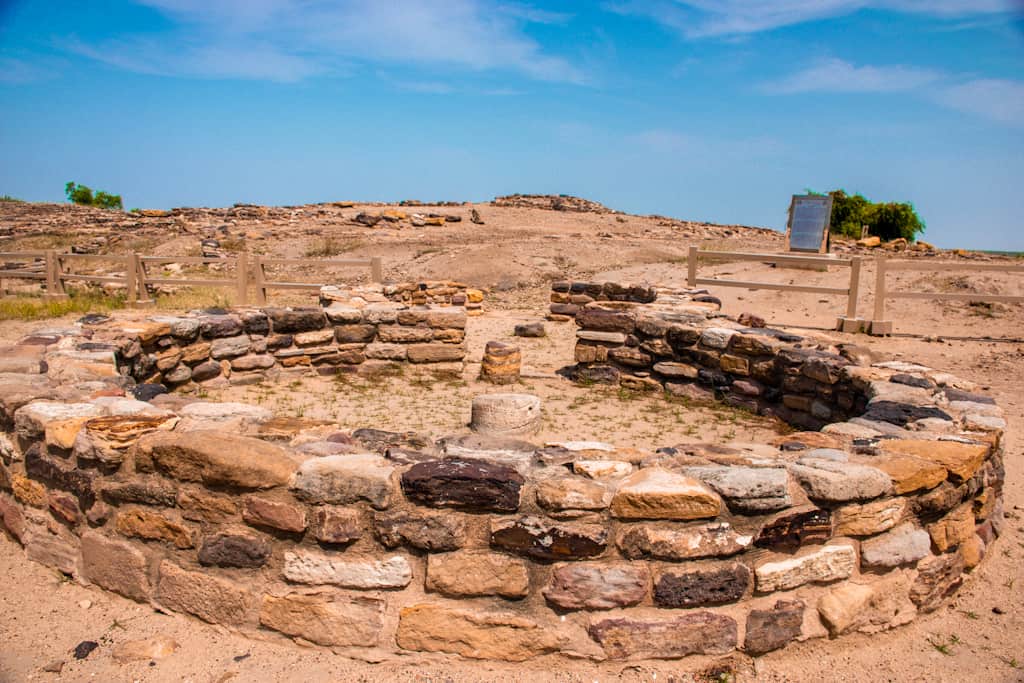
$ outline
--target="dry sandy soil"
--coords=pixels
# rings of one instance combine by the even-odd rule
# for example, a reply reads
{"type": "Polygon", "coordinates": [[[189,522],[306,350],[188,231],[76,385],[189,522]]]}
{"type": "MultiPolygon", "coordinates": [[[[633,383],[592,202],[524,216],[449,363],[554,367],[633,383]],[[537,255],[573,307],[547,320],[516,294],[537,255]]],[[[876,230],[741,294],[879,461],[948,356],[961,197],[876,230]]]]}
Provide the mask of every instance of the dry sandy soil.
{"type": "MultiPolygon", "coordinates": [[[[346,659],[321,649],[306,649],[273,635],[256,641],[192,619],[166,615],[114,595],[71,583],[26,559],[15,542],[0,537],[0,681],[350,681],[659,681],[714,680],[715,660],[646,663],[534,662],[510,665],[425,656],[373,664],[346,659]],[[156,662],[116,663],[111,654],[114,644],[160,634],[170,636],[181,645],[175,654],[156,662]],[[85,660],[75,661],[71,650],[82,640],[97,640],[101,646],[85,660]],[[42,669],[54,661],[66,662],[60,675],[42,669]]],[[[891,357],[912,359],[975,380],[996,398],[1007,413],[1006,531],[950,605],[911,624],[870,638],[858,635],[796,644],[753,661],[736,655],[718,664],[738,681],[1024,681],[1024,440],[1024,332],[1022,307],[902,301],[889,307],[899,335],[889,338],[837,335],[891,357]]],[[[470,322],[470,360],[478,360],[487,339],[508,339],[515,321],[540,318],[546,308],[547,280],[566,276],[682,284],[686,271],[680,260],[691,242],[726,250],[782,250],[778,236],[735,228],[697,226],[656,218],[477,206],[487,225],[459,223],[438,228],[361,228],[343,221],[298,221],[293,238],[267,236],[286,228],[253,222],[231,227],[268,253],[304,255],[309,243],[335,233],[338,240],[358,239],[353,255],[385,255],[386,274],[393,279],[444,277],[492,288],[487,315],[470,322]]],[[[572,324],[548,323],[549,338],[521,341],[529,374],[523,387],[543,397],[547,416],[542,438],[593,438],[644,448],[697,440],[751,440],[773,433],[773,424],[720,409],[685,409],[662,400],[574,387],[551,373],[571,360],[572,324]]],[[[382,385],[309,379],[292,386],[235,388],[224,394],[312,417],[328,417],[345,426],[412,427],[440,437],[465,425],[470,397],[481,390],[472,363],[461,380],[428,382],[406,375],[381,379],[382,385]]],[[[756,312],[775,325],[819,334],[833,325],[842,303],[834,297],[710,287],[727,313],[756,312]]],[[[905,274],[891,281],[922,289],[1023,294],[1020,276],[905,274]]],[[[843,285],[846,271],[816,272],[778,269],[755,263],[724,263],[707,268],[708,273],[742,279],[843,285]]],[[[207,227],[187,227],[187,235],[146,228],[159,253],[187,254],[207,227]]],[[[0,321],[0,339],[11,339],[40,324],[0,321]]],[[[866,267],[863,313],[868,311],[874,272],[866,267]]],[[[468,206],[438,210],[466,214],[468,206]]],[[[88,216],[75,218],[84,231],[88,216]]],[[[18,237],[1,248],[16,248],[18,237]]]]}

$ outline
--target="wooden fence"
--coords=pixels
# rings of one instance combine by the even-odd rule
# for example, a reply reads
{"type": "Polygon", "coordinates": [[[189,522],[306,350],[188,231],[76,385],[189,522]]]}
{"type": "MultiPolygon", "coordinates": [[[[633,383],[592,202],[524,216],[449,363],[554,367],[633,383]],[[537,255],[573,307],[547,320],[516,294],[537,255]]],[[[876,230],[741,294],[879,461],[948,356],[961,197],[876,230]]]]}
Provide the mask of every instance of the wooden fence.
{"type": "Polygon", "coordinates": [[[135,306],[151,303],[150,286],[157,285],[209,286],[235,289],[237,304],[248,305],[250,288],[255,288],[257,304],[266,304],[269,290],[297,290],[318,291],[325,283],[314,283],[272,280],[268,276],[267,267],[296,266],[369,268],[371,282],[383,282],[382,258],[378,257],[355,259],[266,258],[258,254],[250,255],[244,252],[228,258],[171,256],[145,256],[132,252],[125,254],[73,254],[48,250],[42,251],[0,252],[0,259],[11,259],[29,262],[23,267],[0,269],[0,278],[42,280],[45,284],[47,298],[61,298],[67,296],[65,282],[107,283],[120,284],[125,288],[127,301],[135,306]],[[172,263],[194,265],[220,264],[233,268],[234,273],[231,278],[164,277],[151,274],[147,268],[172,263]],[[70,268],[71,264],[88,261],[104,261],[120,263],[124,274],[114,275],[99,275],[73,272],[70,268]]]}
{"type": "Polygon", "coordinates": [[[846,314],[837,318],[836,329],[848,332],[858,332],[864,328],[865,320],[857,318],[861,257],[843,258],[781,254],[704,251],[695,246],[690,246],[687,261],[688,270],[687,279],[688,287],[693,288],[699,285],[706,285],[825,294],[847,297],[846,314]],[[734,261],[753,261],[813,269],[824,269],[830,266],[848,267],[850,271],[848,287],[832,287],[789,284],[697,277],[700,258],[734,261]]]}
{"type": "Polygon", "coordinates": [[[904,291],[893,291],[888,288],[886,275],[891,272],[904,271],[928,271],[939,272],[960,271],[983,272],[1004,272],[1024,275],[1024,265],[933,262],[920,260],[910,261],[905,260],[901,261],[890,260],[884,257],[875,258],[876,280],[873,317],[870,323],[870,333],[874,335],[887,335],[893,333],[893,322],[886,319],[886,300],[891,299],[917,299],[951,301],[1006,303],[1024,303],[1024,296],[970,293],[955,293],[904,291]]]}

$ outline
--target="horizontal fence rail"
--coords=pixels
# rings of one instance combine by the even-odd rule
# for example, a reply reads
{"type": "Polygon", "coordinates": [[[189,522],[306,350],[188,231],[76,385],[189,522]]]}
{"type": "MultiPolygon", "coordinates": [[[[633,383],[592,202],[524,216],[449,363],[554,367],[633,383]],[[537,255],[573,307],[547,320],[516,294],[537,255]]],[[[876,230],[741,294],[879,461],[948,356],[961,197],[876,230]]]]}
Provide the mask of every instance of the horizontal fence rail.
{"type": "Polygon", "coordinates": [[[381,257],[358,259],[267,258],[242,252],[233,257],[145,256],[132,252],[125,254],[86,254],[60,253],[54,250],[37,251],[0,252],[0,260],[26,261],[26,265],[14,267],[0,267],[0,279],[45,280],[46,298],[66,298],[65,282],[111,283],[125,286],[127,302],[138,305],[151,303],[150,287],[156,285],[205,286],[233,288],[239,305],[248,305],[250,288],[255,287],[259,304],[266,304],[268,290],[279,289],[317,291],[328,282],[289,282],[268,280],[266,267],[300,266],[318,268],[367,268],[372,282],[383,282],[383,266],[381,257]],[[184,277],[175,278],[151,275],[147,268],[171,263],[199,266],[218,264],[233,268],[233,276],[220,278],[184,277]],[[72,272],[69,267],[75,262],[104,261],[118,263],[123,269],[123,274],[102,275],[72,272]]]}
{"type": "Polygon", "coordinates": [[[1013,273],[1024,275],[1024,265],[1000,264],[981,264],[909,261],[890,260],[884,257],[875,258],[876,272],[876,279],[873,316],[870,325],[870,333],[874,335],[885,335],[893,333],[893,321],[886,319],[886,300],[891,299],[901,299],[1003,303],[1024,303],[1024,296],[977,293],[955,293],[908,291],[902,290],[894,291],[888,290],[887,273],[901,271],[934,272],[938,273],[956,271],[1013,273]]]}
{"type": "Polygon", "coordinates": [[[847,298],[846,315],[838,317],[836,327],[840,330],[850,332],[860,331],[864,325],[864,321],[857,318],[857,310],[861,263],[861,257],[842,258],[786,255],[782,254],[705,251],[691,245],[689,249],[687,262],[688,270],[687,279],[688,287],[692,288],[703,285],[811,293],[843,296],[847,298]],[[720,259],[732,261],[751,261],[809,268],[820,268],[830,266],[838,266],[851,268],[848,287],[832,287],[775,283],[717,278],[702,278],[698,276],[699,260],[703,259],[720,259]]]}

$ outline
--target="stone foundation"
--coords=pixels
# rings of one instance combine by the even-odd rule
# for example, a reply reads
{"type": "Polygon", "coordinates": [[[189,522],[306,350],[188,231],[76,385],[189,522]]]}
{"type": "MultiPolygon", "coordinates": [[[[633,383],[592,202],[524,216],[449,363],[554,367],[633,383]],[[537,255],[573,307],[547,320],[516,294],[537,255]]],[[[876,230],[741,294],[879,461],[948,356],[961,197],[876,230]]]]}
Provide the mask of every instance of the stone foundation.
{"type": "Polygon", "coordinates": [[[654,452],[588,441],[543,445],[471,434],[445,438],[363,429],[345,433],[332,424],[275,416],[264,407],[199,401],[177,394],[131,400],[133,377],[162,378],[184,363],[186,348],[249,336],[244,352],[220,361],[273,355],[270,339],[290,334],[288,349],[305,349],[298,335],[331,333],[333,348],[384,341],[338,341],[336,328],[352,324],[427,331],[462,329],[449,321],[431,326],[428,310],[397,308],[378,320],[373,303],[356,312],[262,310],[153,320],[135,329],[108,324],[38,332],[0,354],[0,521],[33,560],[134,600],[243,631],[265,631],[374,660],[417,651],[512,662],[541,657],[635,660],[742,652],[754,657],[800,640],[884,631],[939,608],[987,553],[1003,527],[1001,410],[967,381],[910,363],[872,364],[867,356],[761,329],[745,329],[719,316],[705,301],[700,311],[584,308],[577,312],[581,379],[605,373],[628,386],[693,387],[788,419],[830,422],[821,432],[798,432],[761,444],[669,444],[654,452]],[[140,374],[140,357],[155,364],[169,351],[183,356],[162,369],[140,374]]]}
{"type": "Polygon", "coordinates": [[[324,374],[365,370],[393,363],[408,363],[460,374],[465,354],[466,311],[462,306],[416,306],[387,302],[363,303],[360,307],[334,302],[319,308],[264,308],[207,311],[180,317],[156,316],[140,321],[100,320],[84,327],[90,341],[79,346],[101,359],[114,352],[119,371],[141,384],[162,384],[172,388],[212,382],[250,383],[274,378],[283,369],[306,370],[324,374]]]}

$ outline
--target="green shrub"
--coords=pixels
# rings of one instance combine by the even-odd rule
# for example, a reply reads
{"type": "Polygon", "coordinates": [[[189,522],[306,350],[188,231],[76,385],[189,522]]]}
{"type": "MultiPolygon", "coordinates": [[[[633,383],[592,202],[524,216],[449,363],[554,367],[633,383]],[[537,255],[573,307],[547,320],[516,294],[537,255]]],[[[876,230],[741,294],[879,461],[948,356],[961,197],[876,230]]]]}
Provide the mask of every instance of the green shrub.
{"type": "Polygon", "coordinates": [[[122,199],[120,195],[111,194],[101,190],[97,191],[94,196],[92,189],[84,185],[77,184],[72,181],[66,184],[65,191],[68,200],[75,204],[110,209],[123,209],[122,199]]]}
{"type": "Polygon", "coordinates": [[[879,237],[884,240],[904,238],[911,242],[925,230],[925,223],[917,214],[912,204],[908,202],[875,203],[859,194],[848,195],[844,190],[840,189],[827,193],[833,197],[833,204],[830,228],[830,233],[855,238],[861,237],[861,229],[864,224],[868,226],[870,235],[879,237]]]}

